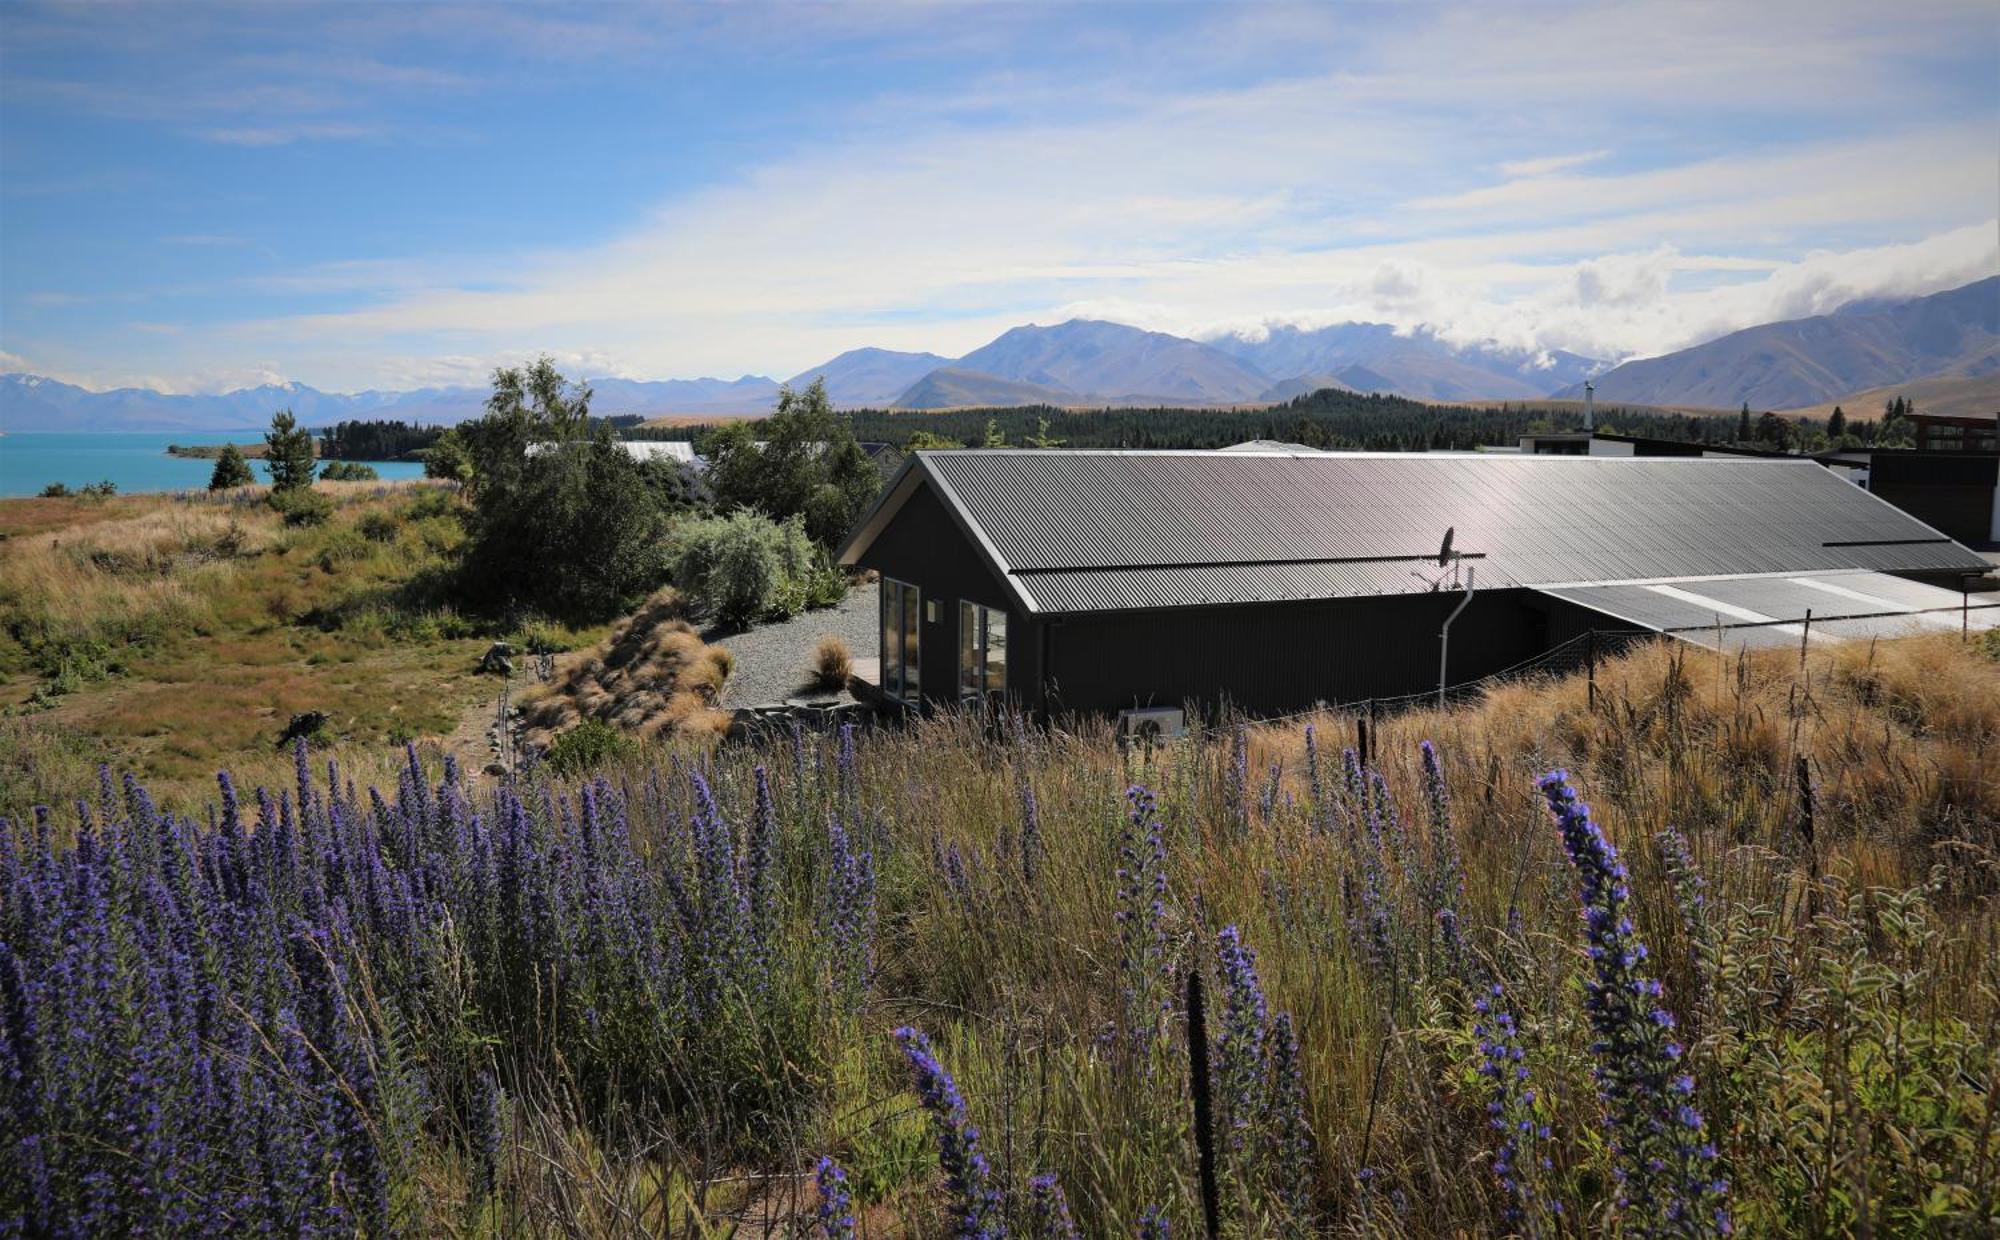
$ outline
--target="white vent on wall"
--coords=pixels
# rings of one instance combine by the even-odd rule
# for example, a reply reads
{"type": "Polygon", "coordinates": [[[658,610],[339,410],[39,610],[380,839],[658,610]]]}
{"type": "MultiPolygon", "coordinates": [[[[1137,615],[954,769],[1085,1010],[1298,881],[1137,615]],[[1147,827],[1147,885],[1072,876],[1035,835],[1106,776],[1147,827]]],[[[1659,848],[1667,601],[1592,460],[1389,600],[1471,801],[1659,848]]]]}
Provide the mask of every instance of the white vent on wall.
{"type": "Polygon", "coordinates": [[[1119,735],[1126,739],[1150,744],[1181,737],[1187,734],[1183,709],[1167,707],[1153,707],[1121,711],[1118,717],[1119,735]]]}

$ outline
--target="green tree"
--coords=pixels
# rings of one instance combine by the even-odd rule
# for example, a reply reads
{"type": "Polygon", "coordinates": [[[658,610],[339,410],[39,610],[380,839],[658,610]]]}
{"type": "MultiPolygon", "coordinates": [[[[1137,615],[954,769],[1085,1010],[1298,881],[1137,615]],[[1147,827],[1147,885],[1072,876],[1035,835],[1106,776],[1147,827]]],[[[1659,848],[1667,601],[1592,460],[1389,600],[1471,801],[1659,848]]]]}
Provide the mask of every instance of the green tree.
{"type": "Polygon", "coordinates": [[[571,383],[555,369],[553,359],[544,354],[524,368],[496,368],[484,417],[460,429],[471,459],[470,485],[475,489],[487,486],[511,487],[528,459],[531,444],[585,441],[590,435],[589,403],[593,394],[587,383],[571,383]]]}
{"type": "Polygon", "coordinates": [[[456,428],[446,430],[423,454],[424,476],[428,478],[467,483],[473,478],[473,460],[465,438],[456,428]]]}
{"type": "Polygon", "coordinates": [[[1846,432],[1847,424],[1846,415],[1840,405],[1836,405],[1832,411],[1826,427],[1828,438],[1837,440],[1846,432]]]}
{"type": "Polygon", "coordinates": [[[1008,446],[1004,432],[1000,430],[998,421],[994,418],[988,418],[981,445],[985,449],[999,449],[1008,446]]]}
{"type": "Polygon", "coordinates": [[[906,451],[943,450],[964,448],[964,444],[957,440],[948,438],[929,431],[919,430],[911,434],[906,445],[906,451]]]}
{"type": "Polygon", "coordinates": [[[1065,440],[1049,436],[1050,422],[1048,416],[1039,416],[1034,434],[1025,437],[1024,441],[1027,447],[1039,449],[1052,449],[1064,446],[1065,440]]]}
{"type": "Polygon", "coordinates": [[[826,547],[838,541],[879,487],[880,478],[854,435],[850,421],[834,412],[820,380],[801,392],[781,388],[777,410],[761,423],[761,446],[749,424],[736,423],[712,433],[705,441],[709,481],[719,510],[754,509],[778,521],[801,517],[811,538],[826,547]]]}
{"type": "Polygon", "coordinates": [[[264,437],[267,448],[265,460],[274,491],[288,491],[311,486],[315,471],[315,455],[313,439],[309,431],[299,426],[290,410],[284,409],[274,414],[270,430],[264,437]]]}
{"type": "Polygon", "coordinates": [[[497,370],[486,416],[464,428],[473,467],[464,580],[469,594],[498,605],[528,605],[564,617],[590,621],[609,618],[658,586],[666,577],[670,516],[665,491],[603,426],[587,431],[588,386],[568,384],[546,356],[524,370],[497,370]]]}
{"type": "Polygon", "coordinates": [[[1752,422],[1750,410],[1746,400],[1742,406],[1739,416],[1736,441],[1740,443],[1747,443],[1751,441],[1752,435],[1752,422]]]}
{"type": "Polygon", "coordinates": [[[223,490],[251,484],[256,479],[244,455],[235,444],[227,444],[217,459],[208,486],[211,491],[223,490]]]}

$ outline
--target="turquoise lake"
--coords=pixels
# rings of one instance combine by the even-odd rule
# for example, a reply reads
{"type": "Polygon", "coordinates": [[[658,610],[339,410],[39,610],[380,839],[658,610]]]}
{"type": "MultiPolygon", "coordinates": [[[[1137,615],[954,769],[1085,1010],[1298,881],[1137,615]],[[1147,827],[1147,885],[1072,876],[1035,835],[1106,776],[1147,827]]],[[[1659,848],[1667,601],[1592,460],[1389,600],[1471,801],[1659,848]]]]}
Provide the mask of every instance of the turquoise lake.
{"type": "MultiPolygon", "coordinates": [[[[62,482],[74,490],[88,483],[110,480],[122,494],[205,488],[215,464],[210,460],[167,456],[167,445],[250,443],[262,438],[259,429],[238,432],[118,433],[10,433],[0,437],[0,497],[34,496],[50,483],[62,482]]],[[[386,480],[422,477],[422,465],[416,462],[368,462],[386,480]]],[[[261,482],[266,478],[262,461],[251,462],[261,482]]]]}

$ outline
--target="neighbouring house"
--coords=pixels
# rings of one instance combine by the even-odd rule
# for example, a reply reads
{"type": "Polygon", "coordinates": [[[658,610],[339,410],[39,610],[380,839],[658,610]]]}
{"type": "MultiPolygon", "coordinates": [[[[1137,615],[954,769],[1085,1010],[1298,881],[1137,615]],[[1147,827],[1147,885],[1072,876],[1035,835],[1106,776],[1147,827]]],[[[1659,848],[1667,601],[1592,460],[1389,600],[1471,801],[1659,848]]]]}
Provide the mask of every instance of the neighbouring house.
{"type": "Polygon", "coordinates": [[[1115,712],[1226,702],[1255,714],[1437,691],[1444,621],[1466,602],[1451,630],[1444,676],[1454,685],[1505,670],[1592,632],[1660,633],[1707,646],[1786,644],[1933,628],[2000,625],[2000,595],[1966,595],[1963,588],[1991,566],[1966,547],[1805,459],[1257,452],[955,450],[914,453],[841,547],[840,562],[881,573],[881,675],[884,692],[911,703],[946,703],[1001,693],[1031,711],[1115,712]]]}
{"type": "Polygon", "coordinates": [[[1854,448],[1821,453],[1815,458],[1829,467],[1842,470],[1873,493],[1953,537],[1978,545],[2000,547],[2000,416],[1970,417],[1912,414],[1909,418],[1916,431],[1916,446],[1909,448],[1854,448]]]}
{"type": "MultiPolygon", "coordinates": [[[[668,440],[651,441],[635,440],[617,440],[616,444],[635,460],[642,463],[661,459],[668,460],[700,470],[706,465],[702,458],[696,455],[691,441],[668,440]]],[[[546,451],[554,445],[546,442],[529,444],[527,451],[532,456],[546,451]]]]}

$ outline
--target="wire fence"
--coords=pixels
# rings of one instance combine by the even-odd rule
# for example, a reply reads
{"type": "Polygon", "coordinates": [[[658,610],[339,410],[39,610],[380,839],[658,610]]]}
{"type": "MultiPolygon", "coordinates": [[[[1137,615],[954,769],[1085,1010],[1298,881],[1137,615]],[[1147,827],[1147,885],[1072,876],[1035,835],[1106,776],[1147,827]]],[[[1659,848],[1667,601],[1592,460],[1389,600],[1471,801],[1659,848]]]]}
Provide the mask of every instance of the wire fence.
{"type": "Polygon", "coordinates": [[[1276,715],[1257,714],[1256,721],[1264,724],[1288,722],[1331,713],[1373,715],[1398,713],[1409,709],[1456,705],[1479,699],[1492,688],[1537,677],[1559,677],[1592,670],[1597,663],[1646,642],[1662,639],[1662,634],[1649,631],[1615,630],[1590,630],[1509,667],[1472,680],[1446,685],[1441,694],[1436,688],[1399,696],[1374,697],[1340,702],[1320,702],[1304,710],[1276,715]]]}

